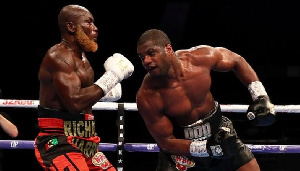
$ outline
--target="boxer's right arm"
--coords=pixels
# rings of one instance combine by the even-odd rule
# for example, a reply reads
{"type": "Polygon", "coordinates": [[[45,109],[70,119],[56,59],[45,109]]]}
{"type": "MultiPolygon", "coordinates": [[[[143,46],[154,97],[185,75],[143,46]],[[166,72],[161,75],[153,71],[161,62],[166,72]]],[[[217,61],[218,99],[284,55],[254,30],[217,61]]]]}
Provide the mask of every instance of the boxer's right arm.
{"type": "Polygon", "coordinates": [[[94,84],[98,85],[103,91],[105,95],[119,83],[124,79],[126,79],[130,76],[131,76],[134,70],[134,66],[133,65],[127,58],[122,55],[118,53],[115,53],[115,54],[107,59],[104,64],[104,67],[106,71],[103,75],[103,76],[98,79],[94,84]]]}
{"type": "Polygon", "coordinates": [[[110,90],[106,95],[102,97],[99,101],[105,102],[109,102],[116,101],[120,99],[122,95],[122,88],[121,83],[118,83],[115,87],[110,90]]]}

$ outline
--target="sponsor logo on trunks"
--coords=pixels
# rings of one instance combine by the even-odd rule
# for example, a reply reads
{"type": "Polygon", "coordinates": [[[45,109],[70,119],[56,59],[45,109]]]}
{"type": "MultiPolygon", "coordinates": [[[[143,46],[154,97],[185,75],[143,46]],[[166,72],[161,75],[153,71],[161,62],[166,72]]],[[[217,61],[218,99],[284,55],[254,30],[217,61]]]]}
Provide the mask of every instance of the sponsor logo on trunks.
{"type": "Polygon", "coordinates": [[[47,150],[48,150],[52,147],[58,144],[58,142],[57,138],[55,138],[50,140],[45,144],[46,151],[47,150]]]}
{"type": "Polygon", "coordinates": [[[102,152],[98,152],[93,156],[92,161],[92,162],[95,166],[99,166],[103,169],[107,169],[112,166],[111,164],[106,157],[102,152]]]}
{"type": "Polygon", "coordinates": [[[72,143],[76,145],[82,152],[82,153],[88,157],[92,157],[93,156],[97,153],[98,149],[98,144],[90,141],[88,141],[81,139],[76,138],[72,138],[72,143]]]}
{"type": "Polygon", "coordinates": [[[64,121],[64,134],[67,136],[71,136],[88,137],[94,136],[96,135],[95,130],[95,121],[93,120],[87,120],[83,121],[81,120],[79,121],[64,121]]]}
{"type": "Polygon", "coordinates": [[[184,171],[188,170],[187,169],[195,166],[195,162],[191,159],[188,158],[184,156],[171,155],[172,160],[175,162],[177,170],[184,171]]]}
{"type": "Polygon", "coordinates": [[[223,153],[222,149],[220,145],[215,145],[217,146],[210,146],[213,156],[222,156],[223,154],[223,153]]]}
{"type": "Polygon", "coordinates": [[[196,140],[194,139],[201,140],[206,139],[210,137],[211,135],[211,128],[210,123],[206,123],[202,125],[193,126],[195,127],[184,128],[184,131],[185,139],[191,139],[196,140]]]}
{"type": "Polygon", "coordinates": [[[92,114],[85,114],[85,120],[94,120],[94,115],[92,114]]]}

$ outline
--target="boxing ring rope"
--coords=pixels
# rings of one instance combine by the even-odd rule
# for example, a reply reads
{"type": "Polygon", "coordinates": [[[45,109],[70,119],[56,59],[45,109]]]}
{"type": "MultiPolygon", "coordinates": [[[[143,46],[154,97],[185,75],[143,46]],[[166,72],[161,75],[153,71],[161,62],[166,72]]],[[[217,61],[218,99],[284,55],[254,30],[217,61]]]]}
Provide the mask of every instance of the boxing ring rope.
{"type": "MultiPolygon", "coordinates": [[[[300,145],[258,145],[246,144],[251,150],[252,152],[257,153],[300,153],[300,145]]],[[[34,141],[32,140],[0,140],[0,149],[34,149],[34,141]]],[[[154,143],[125,143],[124,145],[124,149],[129,152],[159,152],[159,147],[154,143]]],[[[98,148],[102,151],[117,151],[117,144],[111,143],[100,143],[98,148]]]]}
{"type": "MultiPolygon", "coordinates": [[[[134,152],[159,152],[159,148],[156,143],[124,143],[124,111],[138,111],[137,108],[136,103],[128,103],[106,102],[98,102],[91,108],[94,110],[118,110],[118,144],[110,143],[100,143],[98,148],[102,151],[118,151],[118,162],[117,166],[118,170],[123,170],[123,162],[119,163],[123,160],[123,151],[134,152]]],[[[300,153],[300,145],[262,145],[246,144],[250,149],[254,153],[300,153]]],[[[29,100],[7,99],[0,99],[0,107],[23,108],[37,108],[39,104],[39,100],[29,100]]],[[[0,149],[34,149],[34,140],[0,140],[0,149]]],[[[221,112],[245,113],[247,110],[249,105],[229,104],[230,105],[221,104],[221,112]]],[[[278,113],[300,113],[300,105],[275,105],[275,111],[278,113]]]]}
{"type": "MultiPolygon", "coordinates": [[[[38,104],[39,104],[39,100],[27,100],[7,99],[0,99],[0,107],[4,107],[25,108],[37,108],[38,104]]],[[[224,104],[220,104],[222,112],[233,112],[238,113],[247,111],[249,105],[231,104],[226,105],[224,104]]],[[[278,113],[300,113],[300,105],[275,105],[275,111],[278,113]]],[[[120,103],[114,102],[98,102],[93,106],[93,110],[118,110],[118,104],[120,103]]],[[[124,105],[124,110],[129,111],[137,111],[137,108],[136,103],[123,103],[124,105]]]]}

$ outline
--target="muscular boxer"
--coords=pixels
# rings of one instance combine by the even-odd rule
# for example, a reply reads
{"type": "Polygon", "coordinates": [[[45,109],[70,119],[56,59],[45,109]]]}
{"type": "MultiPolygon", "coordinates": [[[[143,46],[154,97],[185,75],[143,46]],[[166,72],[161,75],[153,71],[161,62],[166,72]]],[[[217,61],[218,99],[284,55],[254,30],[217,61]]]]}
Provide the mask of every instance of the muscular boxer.
{"type": "Polygon", "coordinates": [[[95,52],[98,47],[97,40],[98,34],[98,30],[94,23],[93,15],[84,7],[77,5],[68,5],[62,8],[58,16],[58,23],[61,34],[61,42],[51,47],[46,53],[40,66],[38,76],[40,83],[38,114],[38,124],[40,131],[35,140],[35,153],[37,160],[44,170],[50,171],[67,171],[71,170],[90,171],[115,171],[115,168],[98,148],[101,138],[97,136],[94,117],[92,113],[92,106],[99,101],[113,101],[118,100],[121,96],[121,80],[129,78],[135,69],[129,60],[119,53],[114,54],[106,60],[104,64],[105,72],[100,78],[94,81],[94,72],[86,56],[85,52],[95,52]]]}
{"type": "Polygon", "coordinates": [[[259,171],[260,169],[255,157],[246,145],[242,143],[235,130],[230,119],[222,115],[220,106],[213,96],[210,90],[211,86],[211,71],[227,72],[233,71],[238,79],[247,87],[253,100],[253,104],[249,106],[248,115],[249,120],[259,126],[266,126],[272,124],[275,120],[275,114],[274,107],[256,73],[243,57],[223,47],[214,47],[202,45],[183,50],[174,51],[168,37],[163,31],[155,29],[150,29],[143,33],[140,37],[137,43],[137,53],[142,62],[142,64],[148,73],[145,76],[136,97],[137,107],[148,129],[160,148],[158,159],[157,171],[194,170],[225,171],[259,171]]]}

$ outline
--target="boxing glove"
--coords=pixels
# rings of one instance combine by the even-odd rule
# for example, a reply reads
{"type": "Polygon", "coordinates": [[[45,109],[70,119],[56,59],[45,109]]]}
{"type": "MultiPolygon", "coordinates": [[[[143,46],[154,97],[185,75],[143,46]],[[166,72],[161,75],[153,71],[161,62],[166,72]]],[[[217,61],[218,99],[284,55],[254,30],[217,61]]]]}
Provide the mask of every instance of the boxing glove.
{"type": "Polygon", "coordinates": [[[248,85],[248,89],[251,95],[253,102],[248,108],[247,113],[247,117],[252,123],[253,124],[257,126],[266,126],[270,125],[274,123],[276,118],[274,104],[272,104],[266,91],[264,87],[260,81],[253,81],[248,85]]]}
{"type": "Polygon", "coordinates": [[[258,96],[248,108],[247,113],[247,117],[252,123],[253,124],[257,126],[266,126],[270,125],[274,123],[276,119],[276,115],[275,111],[274,104],[272,104],[268,96],[262,95],[263,96],[258,96]]]}
{"type": "Polygon", "coordinates": [[[228,127],[221,126],[213,136],[206,140],[194,140],[190,145],[190,152],[192,156],[197,157],[205,157],[224,158],[222,159],[228,158],[232,156],[237,153],[236,136],[235,131],[228,127]]]}
{"type": "Polygon", "coordinates": [[[115,87],[110,90],[107,94],[100,99],[100,101],[105,102],[109,102],[116,101],[120,99],[122,94],[122,90],[121,83],[118,83],[115,87]]]}
{"type": "Polygon", "coordinates": [[[113,87],[114,87],[120,82],[124,79],[126,79],[131,76],[134,70],[134,66],[132,64],[127,58],[122,55],[118,53],[115,53],[115,54],[107,59],[104,64],[104,67],[106,71],[103,75],[103,76],[98,79],[94,84],[98,85],[103,91],[105,96],[113,87]]]}
{"type": "Polygon", "coordinates": [[[119,81],[126,79],[130,76],[131,76],[134,70],[134,67],[130,61],[125,57],[119,53],[114,53],[113,56],[109,57],[106,61],[105,60],[104,67],[106,71],[110,71],[112,72],[118,77],[119,81]]]}

